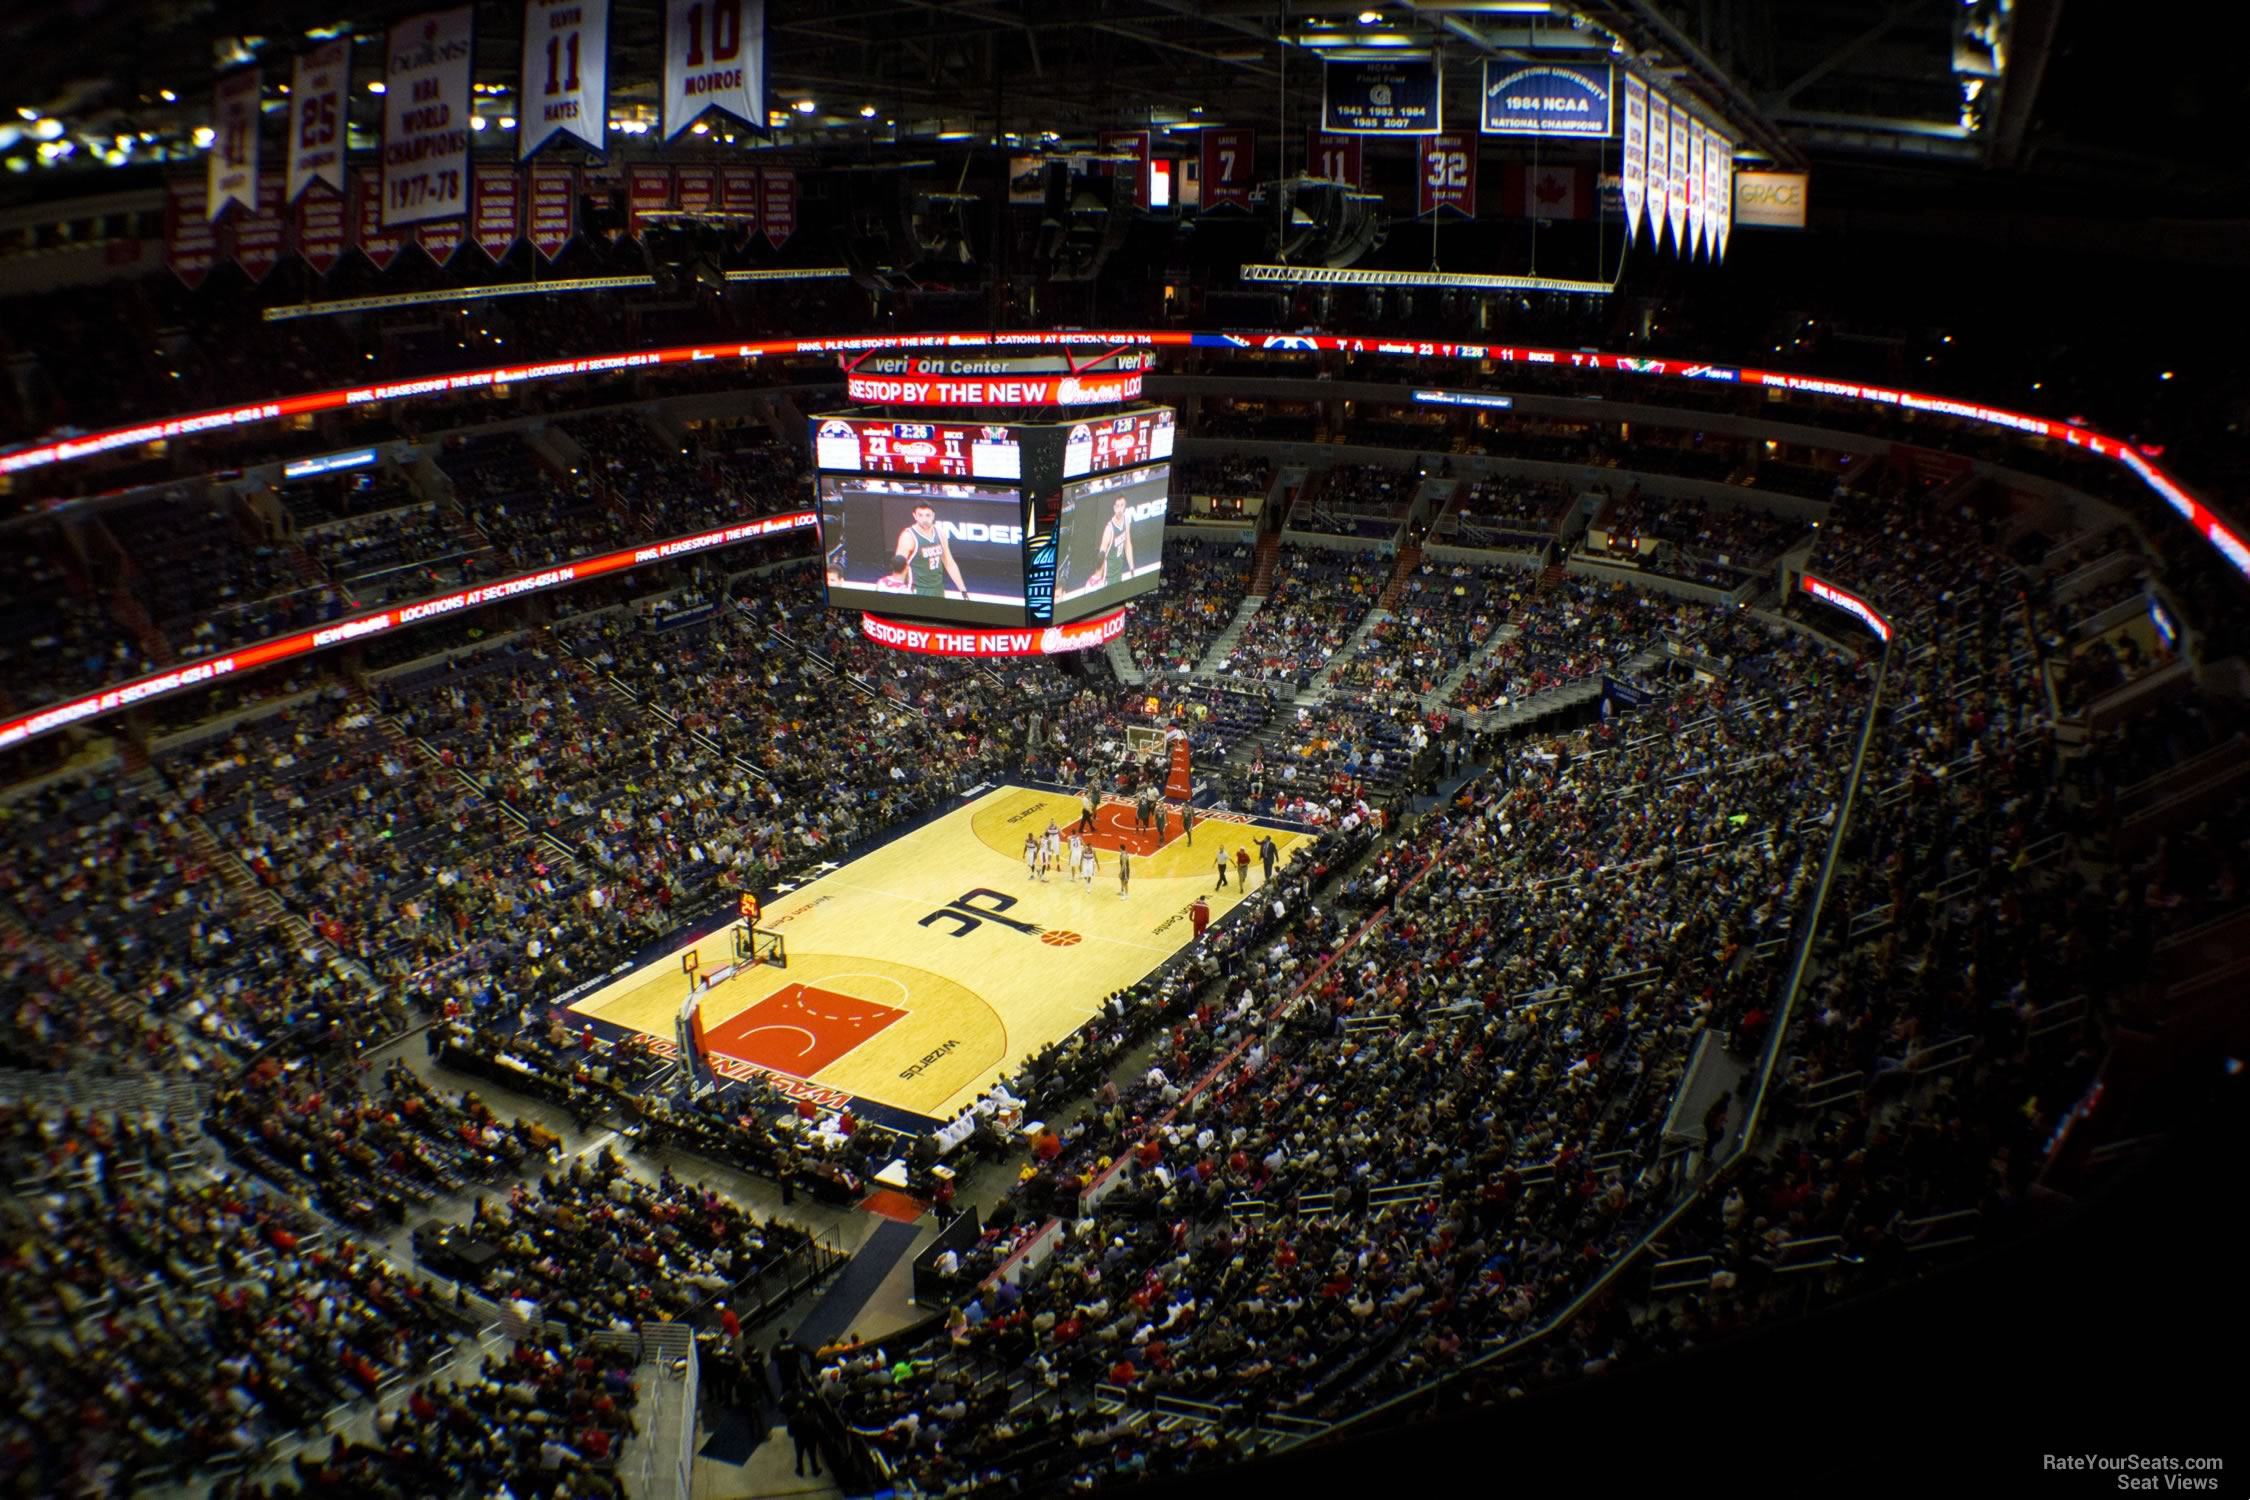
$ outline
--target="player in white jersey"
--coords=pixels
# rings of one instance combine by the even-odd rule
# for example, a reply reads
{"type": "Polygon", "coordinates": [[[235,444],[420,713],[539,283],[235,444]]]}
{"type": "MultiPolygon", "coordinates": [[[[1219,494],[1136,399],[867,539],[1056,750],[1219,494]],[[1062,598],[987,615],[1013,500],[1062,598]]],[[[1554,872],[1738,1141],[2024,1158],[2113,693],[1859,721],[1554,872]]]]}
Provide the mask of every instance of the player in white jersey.
{"type": "Polygon", "coordinates": [[[1038,838],[1034,833],[1027,832],[1023,853],[1026,865],[1027,873],[1043,881],[1042,860],[1042,852],[1038,838]]]}
{"type": "Polygon", "coordinates": [[[1070,869],[1075,870],[1080,867],[1086,847],[1085,840],[1074,830],[1069,837],[1069,847],[1070,869]]]}
{"type": "Polygon", "coordinates": [[[1093,887],[1098,870],[1098,861],[1095,849],[1089,842],[1084,848],[1082,870],[1086,888],[1090,891],[1093,887]]]}

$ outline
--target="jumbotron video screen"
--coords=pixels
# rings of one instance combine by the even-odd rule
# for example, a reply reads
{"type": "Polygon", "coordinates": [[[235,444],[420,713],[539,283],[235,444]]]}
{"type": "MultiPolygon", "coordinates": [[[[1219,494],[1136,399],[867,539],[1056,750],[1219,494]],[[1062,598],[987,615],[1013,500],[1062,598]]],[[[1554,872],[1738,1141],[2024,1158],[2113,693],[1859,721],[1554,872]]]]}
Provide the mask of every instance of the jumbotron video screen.
{"type": "Polygon", "coordinates": [[[1055,600],[1057,619],[1074,618],[1154,590],[1159,584],[1171,465],[1159,463],[1063,484],[1057,531],[1055,600]]]}
{"type": "Polygon", "coordinates": [[[836,607],[902,613],[919,618],[968,624],[1018,625],[1026,612],[1023,504],[1020,489],[909,477],[823,475],[819,480],[821,541],[829,603],[836,607]]]}

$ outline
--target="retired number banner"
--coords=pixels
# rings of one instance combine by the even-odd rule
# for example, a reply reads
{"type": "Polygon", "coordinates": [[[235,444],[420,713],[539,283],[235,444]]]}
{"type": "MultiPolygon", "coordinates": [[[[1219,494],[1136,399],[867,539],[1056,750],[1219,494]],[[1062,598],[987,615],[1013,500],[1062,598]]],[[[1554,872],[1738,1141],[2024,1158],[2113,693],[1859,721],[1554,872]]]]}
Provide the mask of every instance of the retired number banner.
{"type": "Polygon", "coordinates": [[[1133,159],[1130,163],[1114,162],[1110,164],[1115,172],[1131,172],[1134,189],[1134,205],[1138,210],[1148,207],[1151,149],[1151,132],[1144,130],[1104,130],[1097,135],[1098,146],[1105,152],[1129,152],[1133,159]]]}
{"type": "Polygon", "coordinates": [[[294,203],[317,181],[342,193],[345,183],[345,134],[351,41],[348,37],[334,39],[295,58],[290,102],[287,196],[294,203]]]}
{"type": "Polygon", "coordinates": [[[518,136],[518,159],[527,158],[560,134],[599,152],[604,149],[606,121],[606,76],[609,0],[526,0],[523,25],[518,136]]]}
{"type": "Polygon", "coordinates": [[[1647,192],[1649,94],[1646,82],[1637,76],[1628,74],[1624,82],[1623,109],[1623,142],[1621,181],[1628,239],[1639,233],[1647,192]]]}
{"type": "Polygon", "coordinates": [[[1209,211],[1218,208],[1249,208],[1255,169],[1255,131],[1243,128],[1202,131],[1199,144],[1200,156],[1199,189],[1201,211],[1209,211]]]}
{"type": "Polygon", "coordinates": [[[256,211],[258,168],[261,71],[253,65],[221,80],[214,89],[212,120],[213,139],[207,162],[207,219],[217,220],[229,206],[237,204],[249,211],[256,211]]]}
{"type": "Polygon", "coordinates": [[[384,115],[382,216],[385,229],[463,216],[469,211],[473,5],[416,15],[390,29],[384,115]]]}
{"type": "Polygon", "coordinates": [[[1361,151],[1359,137],[1352,135],[1326,133],[1315,128],[1308,130],[1307,145],[1308,176],[1341,182],[1356,190],[1361,183],[1361,151]]]}
{"type": "Polygon", "coordinates": [[[1447,132],[1420,138],[1417,216],[1427,217],[1445,208],[1467,218],[1475,218],[1476,192],[1476,136],[1466,132],[1447,132]]]}
{"type": "Polygon", "coordinates": [[[765,88],[765,22],[763,0],[666,0],[663,136],[669,142],[714,107],[762,134],[768,130],[765,88]]]}

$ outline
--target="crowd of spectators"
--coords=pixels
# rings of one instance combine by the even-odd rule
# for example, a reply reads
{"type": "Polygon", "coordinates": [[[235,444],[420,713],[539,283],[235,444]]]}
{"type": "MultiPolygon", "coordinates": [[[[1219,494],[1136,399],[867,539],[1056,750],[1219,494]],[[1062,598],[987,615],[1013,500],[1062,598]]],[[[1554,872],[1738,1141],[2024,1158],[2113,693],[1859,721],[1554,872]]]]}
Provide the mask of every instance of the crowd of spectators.
{"type": "Polygon", "coordinates": [[[1210,542],[1177,536],[1166,538],[1160,592],[1133,602],[1126,641],[1144,671],[1166,677],[1191,673],[1237,612],[1251,567],[1251,549],[1247,544],[1210,542]]]}
{"type": "Polygon", "coordinates": [[[1453,672],[1477,652],[1521,605],[1535,579],[1521,570],[1425,560],[1410,577],[1390,613],[1331,675],[1328,686],[1334,695],[1364,704],[1389,704],[1435,694],[1453,672]]]}
{"type": "Polygon", "coordinates": [[[1291,530],[1385,539],[1396,537],[1412,506],[1420,484],[1420,472],[1412,465],[1340,464],[1322,471],[1300,496],[1287,519],[1291,530]]]}
{"type": "Polygon", "coordinates": [[[1672,630],[1707,618],[1706,608],[1638,590],[1623,582],[1568,576],[1533,593],[1512,616],[1518,630],[1479,661],[1455,688],[1447,701],[1471,713],[1503,708],[1616,667],[1672,630]]]}
{"type": "Polygon", "coordinates": [[[348,1241],[329,1245],[320,1224],[288,1197],[241,1178],[173,1165],[178,1124],[98,1111],[45,1114],[12,1105],[0,1109],[0,1129],[11,1149],[65,1159],[74,1167],[31,1205],[9,1243],[0,1278],[14,1315],[5,1323],[7,1410],[0,1427],[12,1482],[40,1494],[141,1492],[153,1480],[184,1481],[203,1463],[254,1456],[276,1437],[314,1428],[333,1405],[362,1399],[445,1356],[465,1327],[440,1294],[348,1241]]]}
{"type": "Polygon", "coordinates": [[[1350,637],[1381,595],[1394,566],[1390,558],[1367,552],[1334,552],[1316,548],[1291,548],[1281,551],[1270,592],[1219,669],[1224,676],[1304,688],[1350,637]]]}

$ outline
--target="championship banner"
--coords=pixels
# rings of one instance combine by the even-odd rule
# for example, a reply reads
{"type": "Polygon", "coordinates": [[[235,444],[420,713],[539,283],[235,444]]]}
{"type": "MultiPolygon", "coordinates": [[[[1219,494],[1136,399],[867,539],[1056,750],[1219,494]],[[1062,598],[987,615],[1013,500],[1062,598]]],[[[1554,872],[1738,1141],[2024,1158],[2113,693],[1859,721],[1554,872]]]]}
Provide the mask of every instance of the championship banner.
{"type": "Polygon", "coordinates": [[[720,211],[729,217],[729,234],[738,233],[747,238],[757,233],[760,222],[760,190],[759,171],[754,168],[726,167],[719,172],[720,211]]]}
{"type": "Polygon", "coordinates": [[[672,172],[668,166],[635,164],[628,168],[628,207],[627,234],[637,240],[643,236],[645,215],[669,211],[672,205],[672,172]]]}
{"type": "Polygon", "coordinates": [[[609,0],[525,0],[519,93],[518,160],[525,159],[560,135],[598,152],[605,149],[609,0]]]}
{"type": "Polygon", "coordinates": [[[1487,61],[1483,66],[1483,100],[1479,129],[1485,134],[1567,136],[1583,139],[1605,139],[1613,133],[1611,100],[1614,89],[1614,68],[1608,65],[1532,64],[1487,61]]]}
{"type": "Polygon", "coordinates": [[[383,222],[383,197],[382,180],[379,175],[361,171],[351,174],[355,204],[352,215],[357,248],[379,270],[387,269],[403,248],[405,237],[403,233],[389,229],[383,222]]]}
{"type": "Polygon", "coordinates": [[[1671,118],[1671,150],[1669,155],[1667,201],[1670,226],[1675,254],[1686,255],[1688,246],[1685,238],[1686,200],[1686,177],[1689,117],[1683,107],[1675,103],[1669,106],[1671,118]]]}
{"type": "Polygon", "coordinates": [[[416,240],[432,262],[441,267],[448,265],[466,238],[467,219],[424,222],[415,232],[416,240]]]}
{"type": "Polygon", "coordinates": [[[288,120],[287,199],[295,203],[314,182],[325,184],[341,195],[345,185],[345,135],[351,40],[342,36],[298,55],[294,62],[288,120]]]}
{"type": "Polygon", "coordinates": [[[216,231],[206,215],[208,185],[183,178],[168,181],[166,204],[166,262],[184,284],[192,289],[200,285],[212,269],[216,252],[216,231]]]}
{"type": "Polygon", "coordinates": [[[281,260],[283,251],[285,178],[277,172],[262,175],[258,184],[256,212],[236,217],[233,224],[233,254],[236,261],[254,282],[262,282],[281,260]]]}
{"type": "Polygon", "coordinates": [[[1722,139],[1719,143],[1721,154],[1718,165],[1716,208],[1719,216],[1718,239],[1718,257],[1723,263],[1731,230],[1734,192],[1733,141],[1722,139]]]}
{"type": "Polygon", "coordinates": [[[1202,131],[1200,141],[1200,209],[1206,212],[1220,208],[1248,209],[1255,178],[1255,131],[1244,128],[1202,131]]]}
{"type": "Polygon", "coordinates": [[[1474,219],[1476,206],[1476,163],[1477,137],[1467,132],[1448,132],[1422,137],[1419,142],[1417,217],[1428,217],[1445,208],[1467,218],[1474,219]]]}
{"type": "Polygon", "coordinates": [[[295,230],[297,252],[317,274],[325,275],[341,257],[346,245],[345,195],[322,183],[315,185],[297,200],[295,230]]]}
{"type": "Polygon", "coordinates": [[[1689,226],[1688,249],[1691,256],[1702,252],[1704,237],[1703,183],[1706,151],[1706,128],[1699,117],[1690,120],[1690,145],[1686,183],[1687,218],[1689,226]]]}
{"type": "Polygon", "coordinates": [[[1393,135],[1425,135],[1437,132],[1441,125],[1441,71],[1435,62],[1408,63],[1337,61],[1324,65],[1322,128],[1330,132],[1393,135]]]}
{"type": "Polygon", "coordinates": [[[473,228],[475,243],[487,257],[497,263],[506,257],[521,234],[521,185],[518,173],[513,168],[499,165],[480,165],[475,170],[475,205],[473,228]]]}
{"type": "Polygon", "coordinates": [[[473,5],[424,13],[393,27],[389,33],[384,116],[381,212],[385,230],[432,220],[465,217],[469,209],[473,5]]]}
{"type": "Polygon", "coordinates": [[[1637,76],[1629,74],[1624,81],[1623,106],[1623,142],[1621,180],[1628,240],[1639,233],[1647,192],[1647,169],[1649,96],[1646,82],[1637,76]]]}
{"type": "Polygon", "coordinates": [[[1661,248],[1665,241],[1670,213],[1671,180],[1669,175],[1670,109],[1668,102],[1660,92],[1651,87],[1649,95],[1647,166],[1648,174],[1647,200],[1652,247],[1661,248]]]}
{"type": "Polygon", "coordinates": [[[1356,135],[1331,134],[1312,127],[1307,134],[1307,174],[1313,177],[1343,183],[1356,190],[1361,184],[1361,152],[1359,139],[1356,135]]]}
{"type": "Polygon", "coordinates": [[[1705,221],[1705,254],[1715,263],[1718,258],[1718,242],[1722,211],[1723,185],[1731,147],[1715,132],[1708,132],[1706,142],[1703,198],[1705,221]]]}
{"type": "Polygon", "coordinates": [[[255,212],[257,203],[261,70],[253,65],[221,79],[214,88],[212,115],[213,140],[207,160],[206,219],[217,220],[231,204],[255,212]]]}
{"type": "Polygon", "coordinates": [[[1102,151],[1112,153],[1123,151],[1131,154],[1133,161],[1130,167],[1120,162],[1111,162],[1112,170],[1131,170],[1133,175],[1135,209],[1146,209],[1149,205],[1151,133],[1145,130],[1104,130],[1097,135],[1098,145],[1102,151]]]}
{"type": "Polygon", "coordinates": [[[761,135],[768,131],[765,85],[765,21],[763,0],[666,0],[663,139],[669,143],[710,109],[718,108],[761,135]]]}
{"type": "Polygon", "coordinates": [[[1503,195],[1507,213],[1537,219],[1583,219],[1593,216],[1592,186],[1585,169],[1576,166],[1543,164],[1535,168],[1528,162],[1511,162],[1503,170],[1503,195]]]}
{"type": "Polygon", "coordinates": [[[574,235],[577,197],[577,171],[571,166],[536,165],[529,169],[528,202],[528,237],[541,256],[550,262],[557,258],[574,235]]]}
{"type": "Polygon", "coordinates": [[[716,177],[714,169],[707,167],[682,166],[675,170],[677,205],[680,212],[698,216],[707,215],[714,209],[716,196],[716,177]]]}
{"type": "Polygon", "coordinates": [[[761,221],[766,238],[775,250],[780,250],[794,232],[797,207],[797,182],[793,171],[768,168],[761,171],[761,221]]]}

